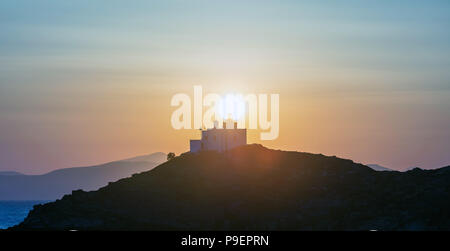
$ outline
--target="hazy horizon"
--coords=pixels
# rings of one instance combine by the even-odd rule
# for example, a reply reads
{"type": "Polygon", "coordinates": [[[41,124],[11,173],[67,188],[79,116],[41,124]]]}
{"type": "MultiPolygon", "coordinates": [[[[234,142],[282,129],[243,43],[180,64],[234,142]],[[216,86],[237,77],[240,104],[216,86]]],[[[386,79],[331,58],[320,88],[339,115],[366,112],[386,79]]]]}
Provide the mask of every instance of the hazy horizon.
{"type": "Polygon", "coordinates": [[[189,139],[199,137],[196,130],[175,131],[170,124],[172,94],[182,92],[193,96],[193,85],[202,85],[205,93],[280,93],[280,135],[275,141],[260,141],[255,131],[249,132],[248,143],[261,143],[270,148],[334,155],[367,164],[378,164],[392,169],[403,170],[415,166],[428,169],[450,165],[450,6],[450,1],[338,1],[279,1],[135,1],[131,4],[123,1],[108,1],[4,0],[0,5],[0,171],[16,171],[29,174],[39,174],[62,168],[92,165],[155,152],[174,152],[178,154],[189,150],[189,139]]]}

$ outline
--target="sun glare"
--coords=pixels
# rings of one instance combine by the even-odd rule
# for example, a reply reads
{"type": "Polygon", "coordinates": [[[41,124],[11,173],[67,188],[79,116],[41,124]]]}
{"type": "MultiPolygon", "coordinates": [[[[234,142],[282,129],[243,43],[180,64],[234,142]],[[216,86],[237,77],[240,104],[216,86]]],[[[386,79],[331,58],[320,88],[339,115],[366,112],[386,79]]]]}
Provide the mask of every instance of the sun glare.
{"type": "Polygon", "coordinates": [[[234,94],[231,93],[224,96],[226,97],[222,97],[219,107],[219,114],[224,120],[228,119],[232,119],[236,121],[243,118],[245,116],[246,110],[245,102],[242,94],[234,94]]]}

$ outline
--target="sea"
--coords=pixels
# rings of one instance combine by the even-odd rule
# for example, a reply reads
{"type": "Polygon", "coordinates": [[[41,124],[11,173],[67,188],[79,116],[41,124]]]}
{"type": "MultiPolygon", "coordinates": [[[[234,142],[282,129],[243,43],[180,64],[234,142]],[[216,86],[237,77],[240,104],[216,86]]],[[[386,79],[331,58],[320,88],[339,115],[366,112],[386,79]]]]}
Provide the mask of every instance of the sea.
{"type": "Polygon", "coordinates": [[[18,224],[24,220],[34,205],[39,204],[44,204],[50,201],[0,201],[0,229],[4,229],[18,224]]]}

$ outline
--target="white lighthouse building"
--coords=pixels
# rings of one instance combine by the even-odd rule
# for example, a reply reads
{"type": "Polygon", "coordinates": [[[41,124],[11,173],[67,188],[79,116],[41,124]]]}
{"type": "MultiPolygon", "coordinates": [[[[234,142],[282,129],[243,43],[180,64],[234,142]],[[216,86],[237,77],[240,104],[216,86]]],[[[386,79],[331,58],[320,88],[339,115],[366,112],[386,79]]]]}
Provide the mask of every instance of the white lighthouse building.
{"type": "Polygon", "coordinates": [[[223,152],[242,145],[246,145],[247,141],[246,134],[246,129],[237,129],[237,123],[232,120],[228,120],[225,122],[223,122],[223,127],[218,129],[218,125],[217,120],[214,124],[214,128],[209,129],[201,131],[201,140],[190,140],[190,152],[195,152],[212,150],[213,151],[223,152]]]}

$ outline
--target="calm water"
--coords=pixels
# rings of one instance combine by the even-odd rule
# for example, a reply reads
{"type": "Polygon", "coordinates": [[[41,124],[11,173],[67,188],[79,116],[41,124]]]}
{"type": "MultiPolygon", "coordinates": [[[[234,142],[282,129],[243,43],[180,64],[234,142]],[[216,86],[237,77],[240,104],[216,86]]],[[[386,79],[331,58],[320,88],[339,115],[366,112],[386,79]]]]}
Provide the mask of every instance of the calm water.
{"type": "Polygon", "coordinates": [[[33,208],[33,205],[38,204],[43,204],[49,201],[0,201],[0,229],[5,229],[11,226],[15,225],[19,223],[27,216],[29,211],[33,208]]]}

